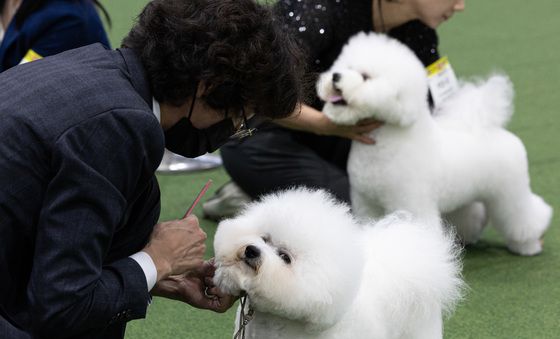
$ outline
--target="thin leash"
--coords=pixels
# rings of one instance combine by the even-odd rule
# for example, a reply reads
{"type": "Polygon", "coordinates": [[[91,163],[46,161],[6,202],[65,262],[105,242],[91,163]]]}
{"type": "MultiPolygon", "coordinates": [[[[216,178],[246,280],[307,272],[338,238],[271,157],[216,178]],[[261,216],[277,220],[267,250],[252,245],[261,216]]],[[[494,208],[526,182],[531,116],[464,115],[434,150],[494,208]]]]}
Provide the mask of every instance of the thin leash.
{"type": "Polygon", "coordinates": [[[241,307],[239,319],[239,328],[235,335],[234,334],[234,339],[244,339],[245,337],[245,329],[247,325],[253,318],[254,312],[253,308],[252,308],[249,304],[247,313],[245,313],[245,308],[248,297],[246,295],[240,298],[240,303],[241,307]]]}

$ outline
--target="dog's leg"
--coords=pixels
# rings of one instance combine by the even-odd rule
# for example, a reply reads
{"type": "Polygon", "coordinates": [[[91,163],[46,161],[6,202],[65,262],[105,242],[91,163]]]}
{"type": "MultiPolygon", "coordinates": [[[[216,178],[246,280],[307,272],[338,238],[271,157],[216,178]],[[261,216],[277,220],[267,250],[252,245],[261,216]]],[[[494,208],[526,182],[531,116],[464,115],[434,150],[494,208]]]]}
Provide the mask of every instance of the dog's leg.
{"type": "Polygon", "coordinates": [[[474,202],[444,215],[444,220],[448,223],[455,227],[458,236],[463,244],[475,244],[479,239],[483,230],[487,223],[488,219],[485,206],[482,202],[474,202]]]}
{"type": "Polygon", "coordinates": [[[352,211],[354,215],[360,219],[364,220],[372,218],[374,219],[381,218],[384,214],[384,210],[382,207],[368,199],[368,196],[356,190],[351,188],[350,194],[351,196],[352,211]]]}
{"type": "Polygon", "coordinates": [[[441,309],[431,309],[429,314],[424,315],[416,317],[409,322],[407,330],[401,337],[401,339],[439,339],[443,338],[443,327],[442,314],[441,309]]]}
{"type": "Polygon", "coordinates": [[[489,212],[491,216],[492,223],[505,238],[509,249],[516,254],[529,256],[539,254],[542,250],[541,238],[548,227],[552,217],[552,208],[540,197],[529,191],[526,195],[518,195],[504,196],[489,205],[489,212]]]}

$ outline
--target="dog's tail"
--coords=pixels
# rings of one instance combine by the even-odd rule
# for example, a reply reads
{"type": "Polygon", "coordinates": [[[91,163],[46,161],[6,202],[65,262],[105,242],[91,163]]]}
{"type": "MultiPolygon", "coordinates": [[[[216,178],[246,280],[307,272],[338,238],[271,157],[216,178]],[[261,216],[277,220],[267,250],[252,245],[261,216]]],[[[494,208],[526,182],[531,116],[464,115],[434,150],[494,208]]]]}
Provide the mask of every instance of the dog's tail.
{"type": "Polygon", "coordinates": [[[494,74],[485,79],[478,79],[474,81],[462,83],[460,88],[456,94],[441,105],[435,113],[438,120],[447,121],[453,120],[465,126],[476,127],[505,127],[511,118],[513,111],[513,97],[514,93],[513,86],[508,76],[501,74],[494,74]]]}

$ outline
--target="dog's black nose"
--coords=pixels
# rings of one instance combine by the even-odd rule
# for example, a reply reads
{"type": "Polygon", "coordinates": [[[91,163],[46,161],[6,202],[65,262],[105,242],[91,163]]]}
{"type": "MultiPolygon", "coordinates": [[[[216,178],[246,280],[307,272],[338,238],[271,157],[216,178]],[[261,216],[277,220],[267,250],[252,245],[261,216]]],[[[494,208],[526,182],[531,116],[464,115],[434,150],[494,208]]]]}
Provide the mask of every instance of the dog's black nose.
{"type": "Polygon", "coordinates": [[[339,81],[341,77],[341,74],[339,73],[333,73],[332,77],[332,81],[335,83],[339,81]]]}
{"type": "Polygon", "coordinates": [[[260,250],[256,246],[250,245],[246,247],[245,252],[245,257],[248,259],[254,259],[259,257],[260,255],[260,250]]]}

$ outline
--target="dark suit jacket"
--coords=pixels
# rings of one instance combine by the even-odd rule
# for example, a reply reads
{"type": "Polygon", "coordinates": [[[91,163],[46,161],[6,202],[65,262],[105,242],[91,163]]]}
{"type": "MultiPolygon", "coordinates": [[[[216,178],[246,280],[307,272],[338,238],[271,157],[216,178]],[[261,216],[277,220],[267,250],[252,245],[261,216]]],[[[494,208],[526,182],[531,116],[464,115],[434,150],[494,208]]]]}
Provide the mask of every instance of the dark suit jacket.
{"type": "MultiPolygon", "coordinates": [[[[110,45],[102,23],[94,5],[90,0],[50,0],[26,17],[20,25],[16,25],[16,20],[12,20],[6,29],[4,37],[0,44],[0,72],[19,64],[26,54],[31,50],[43,57],[53,55],[68,50],[101,41],[106,46],[110,45]]],[[[23,0],[22,7],[28,3],[37,0],[23,0]]]]}
{"type": "Polygon", "coordinates": [[[123,336],[126,321],[145,316],[149,296],[145,277],[139,265],[127,256],[143,249],[159,216],[159,189],[154,173],[163,156],[164,138],[162,130],[152,111],[152,98],[140,61],[131,50],[107,50],[99,43],[15,67],[0,74],[0,337],[16,337],[17,328],[37,338],[119,338],[123,336]]]}

